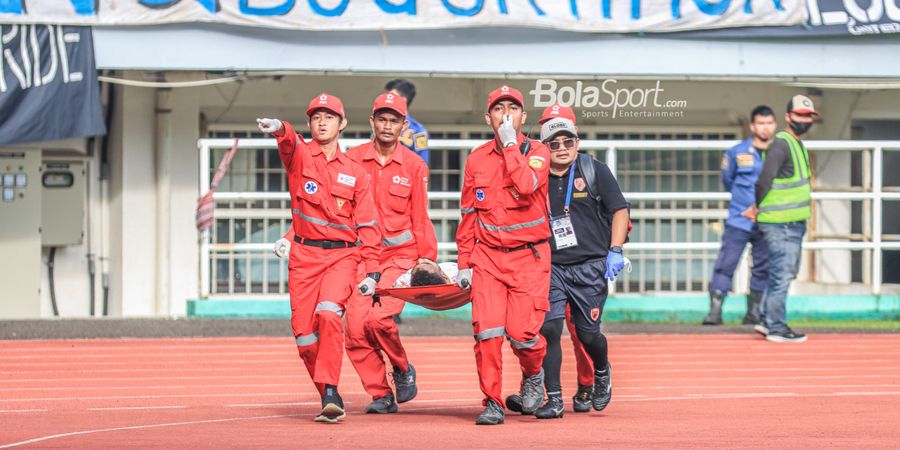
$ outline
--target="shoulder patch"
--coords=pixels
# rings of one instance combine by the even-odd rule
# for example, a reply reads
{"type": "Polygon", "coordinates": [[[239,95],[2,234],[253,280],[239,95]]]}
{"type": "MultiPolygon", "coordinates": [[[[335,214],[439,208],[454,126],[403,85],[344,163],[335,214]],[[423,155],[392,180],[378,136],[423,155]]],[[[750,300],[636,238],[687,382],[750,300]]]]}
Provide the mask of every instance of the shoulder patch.
{"type": "Polygon", "coordinates": [[[530,156],[528,159],[528,165],[533,168],[537,169],[541,169],[544,165],[546,161],[544,157],[535,155],[536,156],[530,156]]]}
{"type": "Polygon", "coordinates": [[[413,135],[414,146],[415,150],[419,151],[424,150],[428,148],[428,136],[427,132],[421,132],[413,135]]]}
{"type": "Polygon", "coordinates": [[[414,143],[413,138],[413,131],[408,128],[402,132],[399,138],[400,143],[407,147],[412,147],[414,143]]]}
{"type": "Polygon", "coordinates": [[[754,164],[754,155],[747,153],[736,154],[737,159],[737,163],[738,167],[752,167],[754,164]]]}
{"type": "Polygon", "coordinates": [[[728,169],[730,165],[730,161],[728,156],[727,155],[723,155],[721,165],[721,170],[723,170],[723,171],[728,169]]]}

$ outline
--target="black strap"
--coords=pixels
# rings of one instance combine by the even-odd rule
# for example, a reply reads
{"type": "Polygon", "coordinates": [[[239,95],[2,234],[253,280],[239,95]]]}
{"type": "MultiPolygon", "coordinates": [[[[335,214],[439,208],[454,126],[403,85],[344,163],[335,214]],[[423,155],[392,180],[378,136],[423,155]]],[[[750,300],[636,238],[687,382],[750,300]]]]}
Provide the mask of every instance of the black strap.
{"type": "MultiPolygon", "coordinates": [[[[602,210],[602,197],[601,193],[595,191],[596,187],[595,183],[596,179],[596,174],[594,168],[594,159],[591,155],[584,153],[579,153],[577,157],[577,163],[585,182],[589,196],[595,201],[595,211],[600,221],[606,223],[611,231],[611,217],[602,210]]],[[[628,205],[629,216],[630,218],[630,202],[628,205]]],[[[630,241],[626,234],[626,242],[630,241]]]]}
{"type": "Polygon", "coordinates": [[[295,235],[293,239],[298,244],[318,247],[324,249],[335,249],[355,247],[358,244],[344,241],[320,240],[304,239],[295,235]]]}

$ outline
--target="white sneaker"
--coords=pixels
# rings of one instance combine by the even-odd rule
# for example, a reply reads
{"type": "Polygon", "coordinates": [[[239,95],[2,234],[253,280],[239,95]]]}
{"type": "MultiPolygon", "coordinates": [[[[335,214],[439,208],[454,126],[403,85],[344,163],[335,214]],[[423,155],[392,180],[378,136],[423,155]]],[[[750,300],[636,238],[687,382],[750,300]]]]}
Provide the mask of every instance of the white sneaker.
{"type": "Polygon", "coordinates": [[[761,324],[755,324],[753,328],[755,332],[763,336],[764,337],[768,336],[769,332],[768,328],[765,325],[761,324]]]}

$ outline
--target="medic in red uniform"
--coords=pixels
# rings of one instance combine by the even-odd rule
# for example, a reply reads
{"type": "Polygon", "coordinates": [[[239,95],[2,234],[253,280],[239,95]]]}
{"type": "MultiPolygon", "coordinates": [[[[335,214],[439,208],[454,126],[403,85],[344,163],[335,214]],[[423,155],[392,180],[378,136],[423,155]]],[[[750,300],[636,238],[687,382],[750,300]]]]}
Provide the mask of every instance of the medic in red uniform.
{"type": "Polygon", "coordinates": [[[322,397],[322,412],[315,421],[334,423],[345,417],[342,399],[337,391],[343,354],[343,317],[345,306],[353,292],[359,266],[364,263],[368,277],[357,287],[361,291],[374,290],[381,247],[381,238],[371,194],[368,173],[339,150],[338,137],[347,124],[343,106],[339,98],[323,93],[312,100],[307,110],[308,124],[313,137],[312,142],[305,142],[288,123],[275,119],[257,119],[259,130],[277,137],[279,153],[286,171],[291,198],[293,239],[296,244],[291,246],[289,264],[289,287],[291,303],[291,322],[299,354],[322,397]]]}
{"type": "Polygon", "coordinates": [[[501,396],[502,362],[501,348],[504,336],[508,338],[523,370],[521,390],[524,411],[532,412],[540,406],[544,396],[542,361],[546,350],[546,342],[539,332],[549,307],[550,259],[547,188],[549,167],[549,150],[539,141],[528,139],[519,131],[526,117],[522,94],[517,90],[504,85],[490,93],[485,119],[495,132],[495,139],[480,146],[471,153],[466,163],[461,199],[462,218],[457,231],[459,283],[462,288],[472,288],[476,362],[486,409],[476,420],[476,424],[501,424],[504,420],[503,400],[501,396]]]}
{"type": "MultiPolygon", "coordinates": [[[[372,180],[371,187],[382,235],[382,247],[379,271],[382,275],[377,287],[390,288],[398,277],[413,267],[420,258],[435,259],[437,255],[437,242],[433,225],[428,215],[427,186],[429,171],[424,161],[400,142],[401,133],[408,125],[406,100],[401,96],[391,93],[383,93],[376,98],[370,122],[374,133],[373,141],[348,150],[347,157],[361,164],[372,180]]],[[[383,296],[374,304],[368,296],[354,295],[347,306],[346,325],[347,336],[346,347],[349,358],[358,372],[366,392],[374,399],[364,410],[368,413],[392,413],[397,411],[397,404],[412,400],[417,393],[414,367],[409,363],[393,317],[402,311],[405,302],[395,297],[383,296]],[[396,400],[387,380],[383,351],[393,368],[393,377],[396,388],[396,400]]]]}

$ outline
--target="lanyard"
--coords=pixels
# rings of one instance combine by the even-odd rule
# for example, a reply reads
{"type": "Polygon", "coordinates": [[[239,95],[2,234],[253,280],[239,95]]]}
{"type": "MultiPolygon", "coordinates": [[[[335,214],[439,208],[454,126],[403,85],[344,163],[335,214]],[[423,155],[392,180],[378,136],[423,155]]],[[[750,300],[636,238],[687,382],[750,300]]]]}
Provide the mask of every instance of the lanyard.
{"type": "Polygon", "coordinates": [[[577,162],[571,166],[567,184],[567,189],[565,203],[564,208],[564,212],[567,216],[569,213],[571,199],[573,183],[575,170],[576,170],[577,162]]]}

